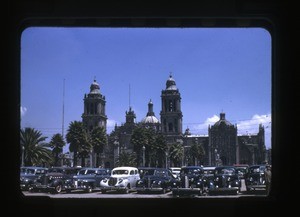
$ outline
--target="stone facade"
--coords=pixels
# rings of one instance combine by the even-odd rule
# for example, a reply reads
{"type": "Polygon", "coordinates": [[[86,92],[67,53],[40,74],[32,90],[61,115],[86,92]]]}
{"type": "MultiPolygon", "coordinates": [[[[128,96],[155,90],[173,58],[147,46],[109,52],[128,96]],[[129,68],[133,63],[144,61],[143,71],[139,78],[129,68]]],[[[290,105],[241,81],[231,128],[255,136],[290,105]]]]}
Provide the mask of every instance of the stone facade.
{"type": "MultiPolygon", "coordinates": [[[[194,144],[201,144],[205,152],[205,156],[199,160],[199,164],[209,166],[243,164],[259,164],[265,162],[266,158],[265,137],[264,127],[260,124],[257,134],[238,135],[238,130],[237,126],[230,123],[225,117],[225,113],[220,113],[220,120],[213,125],[208,127],[208,135],[192,135],[187,127],[184,134],[182,132],[182,123],[183,115],[181,109],[181,95],[171,74],[166,83],[166,88],[161,91],[161,103],[160,122],[155,116],[153,109],[153,104],[151,99],[148,104],[148,111],[146,117],[139,123],[135,123],[136,115],[130,106],[126,114],[126,122],[120,126],[116,125],[114,131],[109,135],[108,142],[108,146],[106,150],[106,164],[113,168],[120,151],[133,152],[133,147],[130,141],[133,130],[139,125],[147,127],[153,127],[156,131],[161,133],[166,136],[167,144],[178,143],[182,144],[185,152],[194,144]]],[[[105,97],[100,94],[99,87],[95,80],[91,87],[90,93],[84,99],[84,114],[82,115],[83,121],[89,129],[98,126],[106,126],[106,122],[107,118],[105,114],[105,97]]],[[[187,165],[186,154],[182,161],[182,165],[187,165]]]]}

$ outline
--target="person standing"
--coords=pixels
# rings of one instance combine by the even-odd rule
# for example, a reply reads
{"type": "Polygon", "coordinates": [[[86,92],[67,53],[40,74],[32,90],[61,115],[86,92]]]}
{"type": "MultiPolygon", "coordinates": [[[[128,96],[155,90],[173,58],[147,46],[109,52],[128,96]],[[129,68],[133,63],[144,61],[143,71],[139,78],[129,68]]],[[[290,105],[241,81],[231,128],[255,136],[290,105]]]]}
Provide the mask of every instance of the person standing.
{"type": "Polygon", "coordinates": [[[272,177],[271,172],[271,167],[272,166],[268,165],[267,164],[266,169],[264,173],[266,186],[266,191],[267,195],[269,195],[271,184],[271,175],[272,177]]]}

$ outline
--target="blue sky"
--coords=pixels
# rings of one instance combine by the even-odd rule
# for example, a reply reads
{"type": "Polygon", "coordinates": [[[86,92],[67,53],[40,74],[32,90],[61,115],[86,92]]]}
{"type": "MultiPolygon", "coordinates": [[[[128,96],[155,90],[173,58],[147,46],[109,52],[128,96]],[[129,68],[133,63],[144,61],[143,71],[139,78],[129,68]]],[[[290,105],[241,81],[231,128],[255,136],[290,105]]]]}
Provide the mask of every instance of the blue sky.
{"type": "Polygon", "coordinates": [[[153,100],[155,116],[160,119],[159,115],[161,108],[161,92],[166,86],[166,82],[171,72],[182,97],[183,132],[188,126],[192,134],[208,134],[208,124],[213,124],[219,120],[219,115],[222,111],[226,113],[226,119],[233,124],[237,124],[239,134],[247,134],[257,133],[260,122],[265,126],[265,141],[268,149],[271,145],[271,36],[265,29],[259,28],[76,28],[32,27],[24,30],[21,39],[21,127],[32,127],[42,132],[50,140],[55,133],[62,133],[63,105],[64,98],[64,135],[71,121],[81,121],[84,94],[89,92],[90,86],[95,77],[100,86],[100,91],[106,98],[106,114],[108,118],[107,133],[114,129],[115,123],[120,124],[125,122],[125,113],[129,106],[129,85],[130,87],[130,104],[137,116],[136,121],[140,121],[146,116],[149,100],[153,100]],[[65,94],[63,98],[63,85],[65,79],[65,94]]]}

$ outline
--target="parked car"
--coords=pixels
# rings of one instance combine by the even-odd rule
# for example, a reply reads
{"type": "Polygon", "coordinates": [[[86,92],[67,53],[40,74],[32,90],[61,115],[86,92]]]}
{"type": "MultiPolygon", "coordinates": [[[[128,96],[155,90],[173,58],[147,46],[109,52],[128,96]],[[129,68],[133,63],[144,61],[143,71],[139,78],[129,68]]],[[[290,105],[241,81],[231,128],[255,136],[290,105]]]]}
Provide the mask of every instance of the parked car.
{"type": "Polygon", "coordinates": [[[180,172],[180,176],[179,180],[173,183],[172,194],[177,197],[181,196],[192,195],[201,195],[203,194],[204,184],[202,179],[204,171],[202,166],[187,166],[186,167],[182,167],[180,172]]]}
{"type": "Polygon", "coordinates": [[[66,167],[56,167],[52,168],[49,168],[47,174],[43,175],[38,179],[35,182],[32,186],[31,192],[39,191],[44,191],[54,193],[59,193],[63,190],[65,190],[65,181],[73,178],[81,168],[75,167],[76,168],[66,167]]]}
{"type": "Polygon", "coordinates": [[[20,170],[20,186],[21,190],[25,190],[26,191],[31,189],[32,188],[32,184],[43,175],[46,174],[48,169],[43,167],[21,167],[20,170]]]}
{"type": "Polygon", "coordinates": [[[100,188],[102,193],[106,193],[107,190],[113,190],[125,193],[129,193],[129,191],[133,191],[136,186],[137,181],[140,180],[140,176],[137,168],[133,167],[117,167],[112,170],[110,178],[106,178],[100,181],[100,188]]]}
{"type": "Polygon", "coordinates": [[[245,175],[248,171],[249,165],[247,164],[234,164],[234,166],[238,172],[238,174],[240,178],[241,179],[245,179],[245,175]]]}
{"type": "Polygon", "coordinates": [[[101,168],[85,168],[78,171],[77,175],[74,175],[72,179],[67,179],[65,182],[65,187],[64,185],[65,191],[69,193],[73,190],[84,190],[84,191],[89,193],[96,189],[100,188],[100,181],[104,179],[105,178],[109,178],[110,174],[107,173],[107,169],[101,168]]]}
{"type": "Polygon", "coordinates": [[[213,187],[214,176],[215,170],[216,167],[212,166],[213,167],[203,167],[203,173],[202,177],[203,185],[203,193],[207,193],[206,194],[210,191],[208,190],[213,187]]]}
{"type": "Polygon", "coordinates": [[[213,182],[213,186],[209,189],[209,194],[213,194],[222,193],[229,194],[234,193],[232,194],[237,194],[240,192],[241,186],[241,181],[238,175],[238,171],[236,170],[234,166],[221,166],[215,168],[214,178],[213,182]]]}
{"type": "Polygon", "coordinates": [[[266,189],[266,185],[265,181],[264,172],[266,168],[266,165],[253,165],[248,168],[248,171],[245,176],[245,181],[247,192],[258,190],[264,190],[266,189]]]}
{"type": "Polygon", "coordinates": [[[172,189],[172,185],[176,180],[175,176],[172,174],[170,170],[162,168],[150,168],[144,172],[143,178],[138,181],[137,182],[136,187],[137,193],[146,193],[155,192],[166,193],[166,192],[171,190],[172,189]]]}

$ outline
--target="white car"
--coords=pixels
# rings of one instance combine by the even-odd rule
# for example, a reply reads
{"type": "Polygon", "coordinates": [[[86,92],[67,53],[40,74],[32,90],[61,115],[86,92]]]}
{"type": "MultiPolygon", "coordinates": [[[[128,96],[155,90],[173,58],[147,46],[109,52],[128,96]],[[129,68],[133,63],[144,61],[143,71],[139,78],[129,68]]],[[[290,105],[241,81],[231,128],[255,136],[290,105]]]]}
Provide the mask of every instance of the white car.
{"type": "Polygon", "coordinates": [[[126,193],[129,193],[129,191],[136,187],[136,184],[139,179],[140,181],[140,176],[137,168],[133,167],[116,167],[111,171],[111,175],[109,178],[103,179],[100,183],[100,188],[102,193],[104,193],[108,190],[114,190],[126,193]]]}

